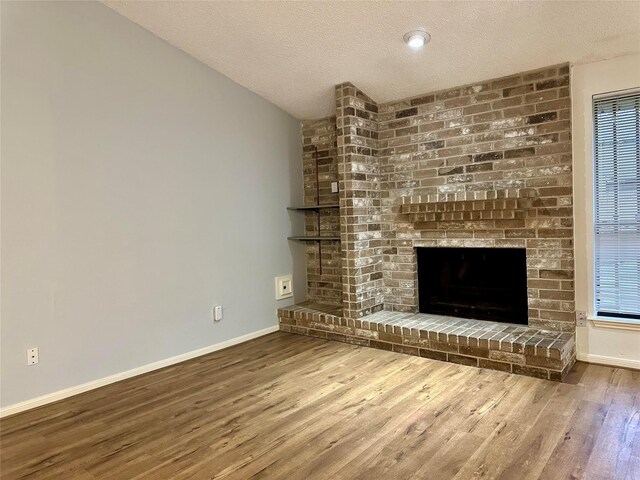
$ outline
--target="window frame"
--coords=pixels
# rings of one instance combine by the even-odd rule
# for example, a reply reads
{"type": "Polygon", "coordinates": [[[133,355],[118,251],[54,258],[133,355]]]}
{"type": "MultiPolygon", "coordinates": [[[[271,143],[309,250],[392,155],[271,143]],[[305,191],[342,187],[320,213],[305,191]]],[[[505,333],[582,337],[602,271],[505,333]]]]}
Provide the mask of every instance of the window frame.
{"type": "Polygon", "coordinates": [[[597,326],[608,328],[614,328],[636,330],[640,325],[640,319],[613,316],[599,315],[596,303],[596,258],[595,251],[596,237],[595,233],[596,223],[596,146],[595,101],[604,99],[620,97],[628,95],[640,95],[640,87],[623,89],[594,94],[590,96],[590,130],[591,140],[590,145],[591,153],[588,157],[591,161],[587,169],[587,184],[591,188],[587,195],[587,207],[591,214],[587,216],[588,220],[587,231],[588,277],[589,288],[588,293],[588,300],[589,310],[587,314],[589,319],[597,326]]]}

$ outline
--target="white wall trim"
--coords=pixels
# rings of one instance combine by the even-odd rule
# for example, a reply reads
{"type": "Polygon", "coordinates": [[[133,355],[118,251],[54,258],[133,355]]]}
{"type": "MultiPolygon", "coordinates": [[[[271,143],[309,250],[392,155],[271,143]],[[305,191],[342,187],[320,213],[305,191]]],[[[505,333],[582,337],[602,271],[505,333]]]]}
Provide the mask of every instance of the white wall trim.
{"type": "Polygon", "coordinates": [[[589,318],[595,327],[616,330],[640,331],[640,322],[636,321],[628,321],[603,319],[593,318],[589,318]]]}
{"type": "Polygon", "coordinates": [[[635,369],[640,371],[640,360],[626,359],[625,358],[613,357],[591,354],[577,353],[577,360],[585,362],[609,366],[621,367],[635,369]]]}
{"type": "Polygon", "coordinates": [[[215,344],[145,365],[132,369],[61,390],[8,406],[0,409],[0,418],[15,414],[60,400],[123,380],[204,355],[260,337],[279,330],[279,324],[256,331],[215,344]]]}

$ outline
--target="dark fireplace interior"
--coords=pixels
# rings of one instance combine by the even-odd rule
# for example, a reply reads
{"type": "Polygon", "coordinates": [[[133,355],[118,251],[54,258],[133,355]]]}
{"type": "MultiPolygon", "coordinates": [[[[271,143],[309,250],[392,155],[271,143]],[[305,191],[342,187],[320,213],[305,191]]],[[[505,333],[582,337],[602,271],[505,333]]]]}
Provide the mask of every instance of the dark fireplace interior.
{"type": "Polygon", "coordinates": [[[514,248],[417,248],[419,297],[419,312],[458,317],[523,324],[528,324],[526,256],[526,249],[514,248]]]}

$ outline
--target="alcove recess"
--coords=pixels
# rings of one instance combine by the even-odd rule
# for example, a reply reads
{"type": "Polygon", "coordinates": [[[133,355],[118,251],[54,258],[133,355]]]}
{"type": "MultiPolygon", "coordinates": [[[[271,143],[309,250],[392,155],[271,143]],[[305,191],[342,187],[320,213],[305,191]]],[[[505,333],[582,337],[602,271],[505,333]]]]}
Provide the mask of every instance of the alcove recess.
{"type": "Polygon", "coordinates": [[[333,172],[334,160],[330,154],[335,155],[335,149],[324,148],[321,152],[316,145],[305,146],[304,182],[305,186],[303,206],[288,207],[289,210],[305,213],[305,234],[288,236],[289,240],[308,242],[307,253],[307,273],[308,289],[311,296],[332,307],[340,306],[342,302],[342,288],[340,276],[340,234],[337,172],[333,172]]]}

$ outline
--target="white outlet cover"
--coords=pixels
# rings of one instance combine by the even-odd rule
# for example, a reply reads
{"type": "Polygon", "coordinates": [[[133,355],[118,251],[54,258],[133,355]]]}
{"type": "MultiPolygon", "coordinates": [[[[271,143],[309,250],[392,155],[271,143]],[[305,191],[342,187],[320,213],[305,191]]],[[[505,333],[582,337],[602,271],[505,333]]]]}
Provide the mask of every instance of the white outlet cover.
{"type": "Polygon", "coordinates": [[[576,311],[576,326],[581,327],[586,327],[587,325],[587,313],[584,311],[576,311]]]}
{"type": "Polygon", "coordinates": [[[38,347],[35,347],[27,349],[27,365],[29,366],[33,365],[38,364],[39,360],[39,351],[38,347]]]}
{"type": "Polygon", "coordinates": [[[276,300],[291,298],[293,294],[292,274],[287,275],[279,276],[275,278],[275,286],[276,300]]]}
{"type": "Polygon", "coordinates": [[[218,322],[222,320],[223,318],[223,307],[220,305],[215,305],[213,311],[213,318],[214,322],[218,322]]]}

